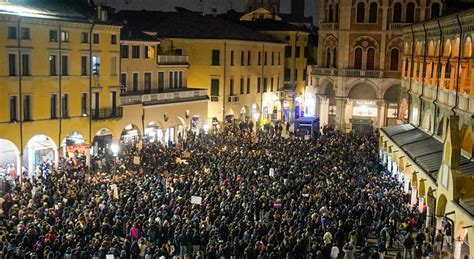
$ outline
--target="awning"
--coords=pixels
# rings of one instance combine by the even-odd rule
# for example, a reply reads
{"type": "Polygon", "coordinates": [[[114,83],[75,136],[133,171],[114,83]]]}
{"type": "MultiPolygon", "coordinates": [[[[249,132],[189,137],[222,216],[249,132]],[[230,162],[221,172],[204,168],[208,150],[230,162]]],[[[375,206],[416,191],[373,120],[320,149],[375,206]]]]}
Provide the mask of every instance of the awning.
{"type": "MultiPolygon", "coordinates": [[[[417,128],[410,124],[403,124],[405,125],[400,125],[382,128],[381,130],[395,143],[397,147],[401,149],[421,168],[431,176],[433,180],[436,180],[442,162],[444,145],[439,141],[423,131],[421,129],[417,128]]],[[[474,176],[474,163],[461,155],[460,162],[460,174],[467,176],[474,176]]]]}

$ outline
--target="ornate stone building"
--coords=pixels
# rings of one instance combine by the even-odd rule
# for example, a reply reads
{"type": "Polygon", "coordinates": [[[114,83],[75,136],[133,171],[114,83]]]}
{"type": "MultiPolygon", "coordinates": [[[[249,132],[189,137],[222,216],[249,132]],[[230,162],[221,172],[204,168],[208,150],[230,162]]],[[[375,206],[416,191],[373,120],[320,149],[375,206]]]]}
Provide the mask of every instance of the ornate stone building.
{"type": "Polygon", "coordinates": [[[447,240],[448,246],[444,247],[444,252],[450,255],[442,258],[473,258],[474,252],[474,178],[473,143],[474,93],[472,43],[474,35],[474,9],[426,22],[414,24],[403,28],[403,45],[401,91],[401,103],[405,104],[409,124],[387,127],[381,130],[381,150],[384,160],[400,178],[405,180],[406,192],[411,192],[413,205],[417,204],[419,208],[426,207],[428,225],[440,230],[451,229],[451,238],[447,240]]]}
{"type": "Polygon", "coordinates": [[[400,0],[381,1],[343,0],[320,0],[320,25],[318,51],[318,65],[311,68],[311,74],[306,91],[306,99],[316,99],[313,105],[308,100],[305,106],[314,106],[321,119],[321,125],[332,124],[345,131],[358,128],[363,129],[370,125],[377,127],[396,124],[398,119],[405,120],[404,114],[399,115],[399,108],[398,97],[402,64],[401,57],[403,46],[402,32],[401,28],[405,25],[415,23],[441,15],[443,4],[441,0],[404,1],[400,0]]]}

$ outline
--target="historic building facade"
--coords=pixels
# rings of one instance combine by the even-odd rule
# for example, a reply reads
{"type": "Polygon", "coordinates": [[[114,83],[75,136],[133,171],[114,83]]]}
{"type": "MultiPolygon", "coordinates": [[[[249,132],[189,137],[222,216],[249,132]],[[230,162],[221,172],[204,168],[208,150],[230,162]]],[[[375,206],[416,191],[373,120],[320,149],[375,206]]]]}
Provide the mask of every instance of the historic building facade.
{"type": "Polygon", "coordinates": [[[151,142],[176,143],[183,139],[189,129],[197,132],[201,129],[206,128],[208,101],[207,89],[190,89],[187,84],[189,64],[189,57],[170,52],[158,53],[158,48],[166,49],[166,41],[161,41],[152,35],[125,27],[121,34],[121,101],[123,108],[123,117],[120,122],[122,130],[121,137],[122,143],[151,142]]]}
{"type": "Polygon", "coordinates": [[[407,191],[411,190],[413,204],[426,205],[428,222],[437,229],[443,229],[450,225],[452,240],[448,240],[452,249],[446,247],[445,252],[450,254],[455,258],[471,258],[474,253],[474,230],[472,224],[474,220],[474,193],[473,134],[474,98],[472,45],[474,18],[474,11],[470,10],[430,21],[404,27],[403,32],[403,47],[401,91],[401,101],[408,116],[408,124],[381,129],[381,151],[385,162],[389,164],[405,183],[407,191]]]}
{"type": "Polygon", "coordinates": [[[2,2],[0,6],[1,13],[0,18],[0,55],[3,61],[0,67],[0,113],[0,151],[3,163],[19,172],[23,166],[29,173],[33,173],[38,164],[47,160],[57,162],[59,157],[68,155],[70,147],[88,151],[95,137],[101,133],[116,134],[113,130],[117,121],[122,115],[120,104],[119,65],[120,27],[98,20],[92,20],[81,14],[73,12],[59,4],[52,6],[45,5],[37,6],[36,2],[30,5],[2,2]]]}
{"type": "Polygon", "coordinates": [[[398,93],[400,86],[400,78],[402,65],[401,58],[403,43],[401,26],[418,22],[439,16],[443,7],[441,0],[423,1],[348,1],[322,0],[320,4],[320,25],[318,51],[318,65],[311,67],[312,78],[308,79],[307,95],[314,96],[316,113],[320,116],[322,125],[329,124],[346,131],[353,129],[364,128],[369,125],[379,127],[386,125],[396,124],[398,120],[405,120],[404,115],[399,113],[398,93]]]}

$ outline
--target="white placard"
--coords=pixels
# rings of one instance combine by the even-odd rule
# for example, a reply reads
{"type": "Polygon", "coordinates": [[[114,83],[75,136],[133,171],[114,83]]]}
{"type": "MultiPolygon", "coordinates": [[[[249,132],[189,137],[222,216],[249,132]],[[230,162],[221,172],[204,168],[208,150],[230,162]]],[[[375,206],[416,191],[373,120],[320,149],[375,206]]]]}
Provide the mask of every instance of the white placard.
{"type": "Polygon", "coordinates": [[[112,254],[107,254],[106,257],[106,259],[114,259],[114,255],[112,254]]]}
{"type": "Polygon", "coordinates": [[[192,196],[191,198],[191,202],[192,204],[196,204],[201,205],[202,201],[202,197],[198,196],[192,196]]]}
{"type": "Polygon", "coordinates": [[[140,164],[140,157],[136,156],[134,156],[133,160],[133,164],[138,165],[140,164]]]}

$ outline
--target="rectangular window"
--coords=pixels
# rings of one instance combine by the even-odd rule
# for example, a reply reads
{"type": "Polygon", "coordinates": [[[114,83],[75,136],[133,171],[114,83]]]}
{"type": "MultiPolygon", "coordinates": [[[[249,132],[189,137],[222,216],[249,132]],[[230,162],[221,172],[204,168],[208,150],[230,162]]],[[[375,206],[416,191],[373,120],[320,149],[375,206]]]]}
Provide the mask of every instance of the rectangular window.
{"type": "Polygon", "coordinates": [[[263,81],[263,91],[264,93],[267,92],[268,88],[268,82],[267,78],[264,78],[263,81]]]}
{"type": "Polygon", "coordinates": [[[17,106],[18,108],[17,101],[17,96],[10,96],[10,121],[13,122],[18,121],[18,117],[17,106]]]}
{"type": "Polygon", "coordinates": [[[86,116],[88,113],[88,109],[87,105],[88,101],[88,94],[86,93],[82,93],[81,98],[81,114],[82,116],[86,116]]]}
{"type": "Polygon", "coordinates": [[[173,88],[173,75],[174,75],[173,71],[170,71],[169,74],[169,80],[168,85],[169,83],[169,88],[173,88]]]}
{"type": "Polygon", "coordinates": [[[230,79],[230,94],[231,96],[234,95],[234,79],[230,79]]]}
{"type": "Polygon", "coordinates": [[[260,93],[261,91],[261,78],[257,78],[257,93],[260,93]]]}
{"type": "Polygon", "coordinates": [[[61,31],[61,41],[64,42],[69,42],[69,32],[67,31],[61,31]]]}
{"type": "Polygon", "coordinates": [[[50,101],[50,118],[52,119],[56,119],[57,117],[57,94],[51,94],[50,101]]]}
{"type": "Polygon", "coordinates": [[[178,73],[176,70],[174,73],[174,86],[175,88],[178,87],[178,73]]]}
{"type": "Polygon", "coordinates": [[[158,88],[159,92],[163,92],[164,86],[164,72],[158,72],[158,88]]]}
{"type": "Polygon", "coordinates": [[[261,63],[261,53],[259,50],[258,55],[258,64],[260,67],[261,63]]]}
{"type": "Polygon", "coordinates": [[[272,76],[270,83],[270,92],[273,92],[274,90],[274,79],[272,76]]]}
{"type": "Polygon", "coordinates": [[[294,74],[294,80],[297,81],[298,79],[298,70],[295,69],[294,74]]]}
{"type": "Polygon", "coordinates": [[[155,48],[154,46],[145,46],[144,49],[144,56],[146,59],[150,59],[154,58],[155,48]]]}
{"type": "Polygon", "coordinates": [[[231,51],[230,55],[231,53],[230,60],[230,65],[233,66],[234,66],[234,51],[231,51]]]}
{"type": "Polygon", "coordinates": [[[9,54],[9,76],[15,76],[17,75],[16,70],[16,54],[9,54]]]}
{"type": "Polygon", "coordinates": [[[30,32],[30,28],[21,28],[21,39],[26,40],[30,40],[31,38],[30,32]]]}
{"type": "Polygon", "coordinates": [[[250,66],[251,64],[251,51],[248,51],[247,54],[247,65],[250,66]]]}
{"type": "Polygon", "coordinates": [[[112,45],[116,45],[117,43],[117,35],[111,35],[111,43],[112,45]]]}
{"type": "Polygon", "coordinates": [[[99,75],[100,73],[100,56],[94,56],[96,55],[92,56],[92,67],[93,71],[92,71],[94,75],[99,75]]]}
{"type": "Polygon", "coordinates": [[[129,46],[127,45],[122,45],[121,48],[121,58],[128,58],[129,56],[129,46]]]}
{"type": "Polygon", "coordinates": [[[181,71],[180,70],[178,74],[179,78],[178,83],[178,87],[180,88],[184,87],[183,82],[183,72],[181,71]]]}
{"type": "Polygon", "coordinates": [[[58,40],[58,32],[55,30],[50,30],[49,33],[49,41],[52,42],[57,42],[58,40]]]}
{"type": "Polygon", "coordinates": [[[295,49],[295,57],[298,58],[300,57],[300,48],[298,45],[295,49]]]}
{"type": "Polygon", "coordinates": [[[50,76],[57,76],[57,56],[55,55],[50,55],[49,58],[50,72],[50,76]]]}
{"type": "Polygon", "coordinates": [[[277,81],[276,90],[278,91],[280,88],[280,79],[278,75],[277,77],[277,81]]]}
{"type": "Polygon", "coordinates": [[[244,66],[244,55],[245,57],[244,51],[241,51],[241,66],[244,66]]]}
{"type": "Polygon", "coordinates": [[[274,66],[274,52],[272,52],[271,55],[271,65],[274,66]]]}
{"type": "Polygon", "coordinates": [[[145,91],[150,92],[151,90],[151,73],[147,72],[145,73],[144,74],[144,85],[145,91]]]}
{"type": "Polygon", "coordinates": [[[86,76],[88,73],[88,67],[87,56],[81,56],[81,74],[82,76],[86,76]]]}
{"type": "Polygon", "coordinates": [[[250,94],[250,80],[251,82],[250,78],[247,78],[247,94],[250,94]]]}
{"type": "Polygon", "coordinates": [[[23,98],[23,120],[26,121],[30,121],[32,120],[31,111],[32,106],[31,103],[31,96],[29,95],[25,95],[23,98]]]}
{"type": "Polygon", "coordinates": [[[17,28],[15,27],[8,27],[8,39],[17,39],[17,28]]]}
{"type": "Polygon", "coordinates": [[[267,66],[267,53],[265,50],[264,57],[264,65],[267,66]]]}
{"type": "Polygon", "coordinates": [[[219,80],[217,79],[211,79],[211,96],[219,96],[219,80]]]}
{"type": "Polygon", "coordinates": [[[121,88],[123,89],[127,89],[127,74],[125,73],[121,73],[120,80],[121,88]]]}
{"type": "Polygon", "coordinates": [[[303,80],[306,80],[307,76],[307,71],[305,68],[303,71],[303,80]]]}
{"type": "Polygon", "coordinates": [[[243,95],[244,93],[244,78],[241,78],[240,81],[240,94],[243,95]]]}
{"type": "Polygon", "coordinates": [[[95,44],[99,44],[100,42],[100,38],[98,33],[94,33],[93,36],[93,43],[95,44]]]}
{"type": "Polygon", "coordinates": [[[218,50],[212,50],[212,65],[215,66],[219,66],[220,64],[220,51],[218,50]]]}
{"type": "Polygon", "coordinates": [[[292,56],[292,46],[285,46],[285,57],[287,57],[287,58],[292,56]]]}
{"type": "Polygon", "coordinates": [[[309,50],[308,47],[304,47],[304,58],[307,58],[309,54],[309,50]]]}
{"type": "Polygon", "coordinates": [[[69,75],[68,70],[69,66],[68,68],[68,56],[64,55],[62,56],[61,65],[61,72],[63,76],[65,76],[69,75]]]}
{"type": "Polygon", "coordinates": [[[140,46],[136,45],[133,45],[132,48],[132,58],[136,59],[140,58],[140,46]]]}
{"type": "Polygon", "coordinates": [[[117,57],[113,56],[112,58],[111,56],[111,64],[110,62],[111,70],[111,75],[117,75],[117,57]]]}
{"type": "Polygon", "coordinates": [[[89,34],[86,32],[82,32],[81,35],[81,43],[88,43],[89,41],[89,34]]]}
{"type": "Polygon", "coordinates": [[[25,76],[29,76],[31,74],[30,71],[29,54],[22,54],[22,75],[25,76]]]}
{"type": "Polygon", "coordinates": [[[285,68],[284,75],[284,80],[286,81],[290,81],[291,79],[291,69],[287,68],[285,68]]]}
{"type": "Polygon", "coordinates": [[[278,52],[278,64],[280,67],[281,63],[281,52],[278,52]]]}
{"type": "Polygon", "coordinates": [[[69,105],[68,100],[69,102],[68,94],[63,94],[62,101],[62,118],[68,118],[69,116],[69,111],[68,107],[69,105]]]}
{"type": "Polygon", "coordinates": [[[137,92],[139,87],[138,84],[138,73],[133,73],[133,83],[132,81],[133,92],[137,92]]]}

